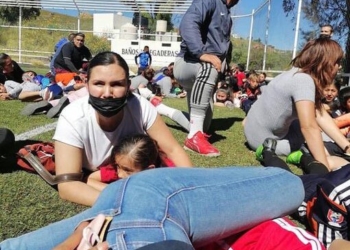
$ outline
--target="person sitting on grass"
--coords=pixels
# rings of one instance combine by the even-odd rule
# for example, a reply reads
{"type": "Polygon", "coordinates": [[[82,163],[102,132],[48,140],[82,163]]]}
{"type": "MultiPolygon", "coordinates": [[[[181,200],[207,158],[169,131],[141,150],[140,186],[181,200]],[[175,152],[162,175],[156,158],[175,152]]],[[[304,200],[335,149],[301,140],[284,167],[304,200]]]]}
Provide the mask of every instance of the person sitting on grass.
{"type": "Polygon", "coordinates": [[[12,59],[8,54],[4,53],[0,53],[0,84],[4,84],[6,80],[16,81],[14,82],[21,83],[22,81],[22,76],[24,72],[24,70],[20,67],[16,61],[12,60],[12,59]]]}
{"type": "Polygon", "coordinates": [[[339,95],[340,87],[340,82],[336,80],[335,79],[332,83],[325,86],[322,91],[323,93],[323,98],[322,100],[323,106],[328,113],[334,118],[336,116],[334,112],[336,112],[339,108],[339,104],[340,106],[338,95],[339,95]]]}
{"type": "Polygon", "coordinates": [[[243,93],[246,94],[246,98],[241,98],[241,107],[242,109],[246,114],[247,115],[251,107],[256,101],[261,93],[259,83],[259,78],[257,74],[256,73],[252,73],[247,77],[247,81],[244,85],[244,89],[243,93]]]}
{"type": "Polygon", "coordinates": [[[79,32],[74,34],[73,42],[68,42],[64,44],[54,60],[55,78],[55,82],[57,83],[61,82],[65,86],[75,77],[73,76],[79,75],[83,81],[86,76],[86,71],[88,63],[92,56],[90,51],[85,45],[85,34],[79,32]]]}
{"type": "Polygon", "coordinates": [[[283,166],[288,170],[288,166],[284,160],[279,158],[278,155],[288,155],[295,150],[299,150],[302,144],[306,142],[311,153],[320,164],[318,173],[326,173],[340,167],[337,162],[338,157],[331,156],[326,152],[322,136],[322,131],[326,134],[346,153],[350,153],[349,141],[342,134],[330,115],[325,111],[322,102],[322,89],[327,85],[333,82],[339,69],[343,56],[343,52],[341,47],[336,41],[326,38],[319,38],[314,40],[310,40],[293,60],[291,69],[279,75],[269,82],[268,86],[251,108],[246,118],[244,128],[244,133],[249,146],[256,151],[257,158],[265,165],[272,166],[283,166]],[[319,65],[316,67],[311,65],[319,65]]]}
{"type": "Polygon", "coordinates": [[[214,105],[216,106],[223,107],[227,107],[231,109],[234,107],[233,104],[232,100],[230,98],[230,93],[231,91],[227,88],[218,88],[215,93],[214,98],[214,105]]]}
{"type": "MultiPolygon", "coordinates": [[[[81,173],[83,168],[91,172],[97,171],[99,167],[108,164],[113,146],[118,145],[121,139],[126,136],[143,133],[147,134],[157,142],[162,151],[179,167],[192,167],[192,163],[185,151],[179,144],[153,106],[145,98],[130,92],[129,68],[124,59],[117,53],[106,51],[96,55],[90,62],[87,74],[87,84],[88,96],[83,97],[64,108],[59,117],[55,133],[53,138],[55,142],[55,160],[56,174],[81,173]]],[[[96,200],[100,191],[88,185],[83,181],[76,181],[57,184],[60,198],[77,203],[91,206],[96,200]]]]}
{"type": "MultiPolygon", "coordinates": [[[[350,135],[350,116],[348,112],[350,111],[350,87],[345,87],[339,91],[339,98],[337,98],[338,94],[336,83],[332,83],[325,88],[323,105],[326,111],[331,114],[333,118],[333,122],[337,125],[343,135],[348,139],[350,135]],[[335,100],[336,98],[339,99],[339,103],[335,100]],[[337,106],[340,109],[336,109],[337,106]]],[[[286,162],[292,164],[303,167],[316,160],[313,158],[308,157],[309,151],[307,145],[303,144],[299,150],[291,152],[286,158],[286,162]]],[[[324,145],[329,154],[342,157],[345,157],[343,149],[340,147],[324,133],[322,133],[324,145]]],[[[350,159],[347,156],[346,159],[350,159]]]]}
{"type": "Polygon", "coordinates": [[[182,98],[186,97],[186,93],[181,90],[180,92],[175,92],[175,90],[174,85],[178,85],[178,84],[174,78],[173,71],[173,65],[172,67],[164,69],[163,72],[158,72],[160,73],[155,74],[152,80],[152,84],[155,85],[160,88],[161,95],[164,97],[173,98],[182,98]]]}
{"type": "Polygon", "coordinates": [[[163,97],[156,94],[158,94],[155,90],[150,87],[151,83],[150,82],[153,77],[154,71],[153,69],[145,69],[142,74],[131,79],[131,85],[130,89],[134,92],[140,95],[148,100],[156,109],[159,114],[167,117],[171,119],[177,123],[183,128],[187,131],[189,131],[189,115],[177,109],[168,106],[163,103],[163,97]]]}
{"type": "Polygon", "coordinates": [[[340,90],[339,95],[339,104],[340,104],[337,110],[333,110],[332,114],[334,122],[335,122],[342,132],[345,137],[349,138],[350,136],[350,87],[348,86],[340,90]]]}

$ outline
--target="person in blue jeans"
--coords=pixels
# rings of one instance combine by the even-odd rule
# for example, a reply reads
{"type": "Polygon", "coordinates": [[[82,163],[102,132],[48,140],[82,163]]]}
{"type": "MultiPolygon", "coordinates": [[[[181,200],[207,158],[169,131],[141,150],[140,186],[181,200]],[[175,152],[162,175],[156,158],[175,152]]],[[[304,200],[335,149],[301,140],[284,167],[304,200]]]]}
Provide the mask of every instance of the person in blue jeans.
{"type": "Polygon", "coordinates": [[[142,52],[136,55],[135,56],[135,62],[138,68],[138,75],[140,75],[143,71],[151,66],[152,62],[152,57],[150,53],[149,52],[149,46],[144,46],[144,48],[142,52]],[[139,58],[139,62],[138,63],[137,58],[139,58]]]}
{"type": "Polygon", "coordinates": [[[113,218],[107,231],[106,240],[111,249],[126,250],[136,249],[157,242],[168,240],[176,240],[199,247],[252,227],[264,221],[292,213],[302,202],[304,198],[304,190],[300,178],[289,172],[279,168],[247,167],[222,167],[220,168],[167,168],[147,170],[109,184],[102,192],[93,207],[75,216],[49,225],[43,228],[16,238],[8,239],[0,243],[0,250],[17,249],[37,249],[51,249],[67,239],[72,234],[79,223],[85,220],[90,220],[102,213],[113,218]]]}

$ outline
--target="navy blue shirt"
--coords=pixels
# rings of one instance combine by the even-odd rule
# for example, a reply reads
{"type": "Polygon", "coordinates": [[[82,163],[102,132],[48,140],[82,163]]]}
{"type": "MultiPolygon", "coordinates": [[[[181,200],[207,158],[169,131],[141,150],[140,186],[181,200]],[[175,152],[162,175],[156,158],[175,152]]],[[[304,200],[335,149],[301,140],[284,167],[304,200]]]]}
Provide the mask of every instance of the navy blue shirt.
{"type": "Polygon", "coordinates": [[[229,48],[232,23],[230,8],[226,4],[226,0],[193,0],[191,5],[183,17],[180,24],[180,34],[183,40],[181,44],[181,48],[178,56],[198,61],[202,54],[213,54],[218,56],[223,61],[226,57],[229,48]]]}

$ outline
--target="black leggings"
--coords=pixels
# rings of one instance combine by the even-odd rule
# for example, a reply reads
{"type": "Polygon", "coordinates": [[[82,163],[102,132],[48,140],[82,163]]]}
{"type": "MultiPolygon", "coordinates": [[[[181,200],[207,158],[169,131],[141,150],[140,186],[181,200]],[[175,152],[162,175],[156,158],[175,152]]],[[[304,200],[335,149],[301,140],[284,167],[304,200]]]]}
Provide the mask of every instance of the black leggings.
{"type": "MultiPolygon", "coordinates": [[[[304,174],[321,174],[328,173],[329,171],[327,167],[323,164],[317,161],[309,154],[303,154],[301,158],[300,164],[300,168],[303,170],[304,174]]],[[[267,167],[267,166],[274,167],[278,167],[286,170],[292,172],[287,163],[280,158],[274,153],[270,151],[264,151],[262,155],[263,155],[263,165],[267,167]]]]}

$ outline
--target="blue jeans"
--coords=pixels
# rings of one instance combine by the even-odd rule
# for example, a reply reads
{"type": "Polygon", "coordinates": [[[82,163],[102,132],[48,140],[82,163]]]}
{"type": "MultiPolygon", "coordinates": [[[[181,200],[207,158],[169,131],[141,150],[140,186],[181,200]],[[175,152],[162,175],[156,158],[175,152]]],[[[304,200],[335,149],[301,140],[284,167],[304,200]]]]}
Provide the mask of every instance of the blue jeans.
{"type": "Polygon", "coordinates": [[[72,233],[80,221],[90,219],[101,213],[114,216],[107,234],[107,241],[112,249],[124,250],[135,249],[151,243],[166,240],[177,240],[192,244],[198,247],[244,230],[264,221],[291,213],[302,203],[304,196],[304,190],[300,178],[288,172],[278,168],[248,167],[223,167],[221,168],[194,168],[190,169],[182,168],[167,168],[148,170],[134,175],[129,178],[117,181],[107,186],[101,194],[93,207],[73,217],[47,226],[43,228],[16,238],[5,240],[0,245],[1,250],[14,249],[51,249],[66,239],[72,233]]]}

